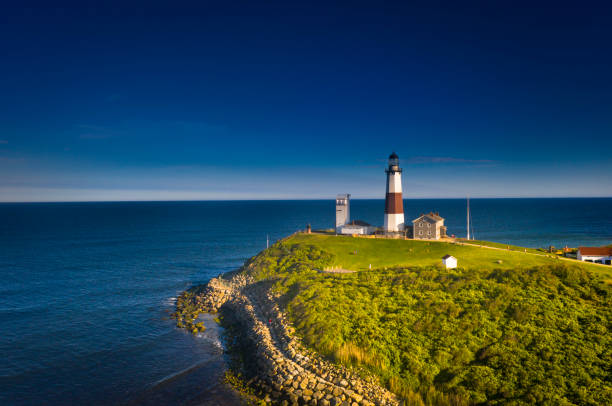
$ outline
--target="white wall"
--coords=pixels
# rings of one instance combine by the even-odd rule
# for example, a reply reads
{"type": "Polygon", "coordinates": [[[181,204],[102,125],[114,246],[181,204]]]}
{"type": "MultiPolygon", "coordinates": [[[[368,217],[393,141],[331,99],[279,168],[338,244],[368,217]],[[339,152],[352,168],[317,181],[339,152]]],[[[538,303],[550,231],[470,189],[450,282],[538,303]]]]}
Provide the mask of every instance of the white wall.
{"type": "Polygon", "coordinates": [[[402,193],[401,173],[400,172],[396,172],[394,173],[389,175],[389,193],[402,193]]]}
{"type": "Polygon", "coordinates": [[[582,255],[578,251],[577,259],[583,261],[590,261],[594,262],[596,261],[600,261],[604,263],[609,260],[612,260],[612,256],[606,256],[582,255]]]}
{"type": "Polygon", "coordinates": [[[341,226],[350,222],[350,199],[343,200],[347,204],[339,204],[341,199],[336,199],[336,227],[341,226]]]}
{"type": "Polygon", "coordinates": [[[372,227],[364,226],[342,226],[337,229],[338,233],[347,235],[351,235],[355,234],[360,235],[364,235],[371,234],[373,231],[372,227]]]}
{"type": "Polygon", "coordinates": [[[456,268],[457,266],[457,259],[455,258],[449,258],[447,259],[443,259],[443,263],[446,267],[447,268],[456,268]]]}
{"type": "Polygon", "coordinates": [[[402,213],[391,214],[385,213],[384,220],[384,230],[390,232],[396,232],[403,231],[404,227],[404,214],[402,213]]]}

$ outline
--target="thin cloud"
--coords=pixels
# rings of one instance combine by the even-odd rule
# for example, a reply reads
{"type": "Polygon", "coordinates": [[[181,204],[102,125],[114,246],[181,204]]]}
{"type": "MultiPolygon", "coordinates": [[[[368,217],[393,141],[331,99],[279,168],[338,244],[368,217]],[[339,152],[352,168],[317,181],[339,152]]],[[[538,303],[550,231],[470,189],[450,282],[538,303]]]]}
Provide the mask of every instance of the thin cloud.
{"type": "Polygon", "coordinates": [[[497,161],[486,159],[470,159],[451,157],[443,157],[421,156],[416,157],[411,157],[403,161],[409,164],[474,164],[486,164],[488,165],[497,163],[497,161]]]}
{"type": "MultiPolygon", "coordinates": [[[[419,156],[414,157],[409,157],[404,159],[400,158],[400,165],[409,165],[432,164],[460,164],[483,165],[489,166],[498,164],[497,161],[486,159],[471,159],[452,157],[419,156]]],[[[375,160],[367,160],[369,161],[361,160],[357,161],[357,165],[368,168],[378,168],[387,164],[388,160],[386,159],[377,159],[375,160]],[[375,165],[374,162],[378,162],[375,165]]]]}
{"type": "Polygon", "coordinates": [[[6,140],[0,140],[0,144],[7,144],[10,143],[6,140]]]}
{"type": "Polygon", "coordinates": [[[384,166],[388,161],[388,159],[379,158],[377,159],[360,160],[356,161],[356,165],[361,167],[370,168],[379,168],[384,166]]]}

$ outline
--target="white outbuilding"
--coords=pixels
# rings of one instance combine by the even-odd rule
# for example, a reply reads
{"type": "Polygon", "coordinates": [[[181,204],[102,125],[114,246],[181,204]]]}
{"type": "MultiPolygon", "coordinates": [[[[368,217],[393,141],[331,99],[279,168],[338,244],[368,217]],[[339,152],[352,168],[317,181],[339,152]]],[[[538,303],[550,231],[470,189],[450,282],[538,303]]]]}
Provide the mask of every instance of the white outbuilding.
{"type": "Polygon", "coordinates": [[[359,220],[353,220],[347,224],[339,226],[337,229],[337,234],[354,235],[368,235],[374,233],[375,229],[376,228],[367,223],[359,220]]]}
{"type": "Polygon", "coordinates": [[[612,247],[579,247],[577,254],[577,259],[583,261],[603,264],[612,265],[612,247]]]}
{"type": "Polygon", "coordinates": [[[453,256],[449,255],[445,255],[442,259],[442,262],[446,269],[452,269],[457,268],[457,259],[453,256]]]}

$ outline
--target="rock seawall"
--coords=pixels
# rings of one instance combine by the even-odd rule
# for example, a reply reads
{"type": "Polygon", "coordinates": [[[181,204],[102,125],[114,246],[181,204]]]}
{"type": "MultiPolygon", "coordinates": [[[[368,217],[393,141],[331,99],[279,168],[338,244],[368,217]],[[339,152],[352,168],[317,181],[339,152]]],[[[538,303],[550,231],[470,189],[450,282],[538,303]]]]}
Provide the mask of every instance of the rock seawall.
{"type": "Polygon", "coordinates": [[[394,395],[378,384],[374,378],[363,378],[344,367],[328,362],[317,354],[307,349],[295,336],[286,316],[279,308],[274,297],[264,282],[254,282],[242,273],[227,279],[221,277],[211,279],[200,298],[201,309],[210,312],[220,311],[229,312],[241,327],[243,338],[248,340],[253,354],[248,354],[256,366],[256,374],[249,384],[266,394],[265,399],[266,403],[278,405],[323,405],[321,406],[400,405],[399,401],[394,395]]]}

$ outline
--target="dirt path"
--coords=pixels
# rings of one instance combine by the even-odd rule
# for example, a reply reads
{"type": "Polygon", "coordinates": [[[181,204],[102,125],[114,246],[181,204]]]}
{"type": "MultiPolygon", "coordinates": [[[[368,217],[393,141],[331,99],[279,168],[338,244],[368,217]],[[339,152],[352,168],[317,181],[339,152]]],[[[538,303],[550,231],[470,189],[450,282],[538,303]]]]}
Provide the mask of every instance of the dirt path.
{"type": "Polygon", "coordinates": [[[317,269],[317,271],[320,273],[339,273],[343,274],[348,273],[355,273],[356,271],[344,269],[340,268],[340,269],[321,270],[317,269]]]}

